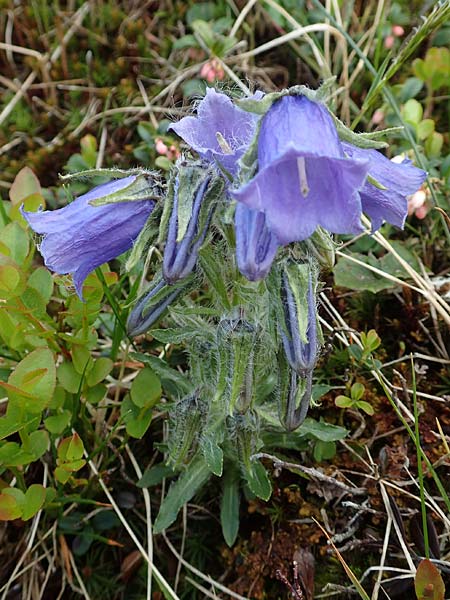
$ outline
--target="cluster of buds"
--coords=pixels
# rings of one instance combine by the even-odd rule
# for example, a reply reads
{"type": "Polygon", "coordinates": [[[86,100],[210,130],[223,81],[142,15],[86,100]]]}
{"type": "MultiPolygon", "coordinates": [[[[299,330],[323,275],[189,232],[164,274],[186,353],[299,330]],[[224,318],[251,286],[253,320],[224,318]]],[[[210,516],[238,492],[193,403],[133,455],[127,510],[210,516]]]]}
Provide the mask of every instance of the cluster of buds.
{"type": "Polygon", "coordinates": [[[166,309],[182,291],[186,291],[192,281],[200,249],[204,243],[214,211],[223,192],[224,182],[212,170],[204,167],[201,163],[179,159],[172,173],[164,205],[164,211],[161,219],[160,236],[164,249],[162,272],[153,279],[148,290],[137,300],[129,316],[127,326],[129,335],[134,336],[145,332],[157,321],[166,309]]]}
{"type": "Polygon", "coordinates": [[[403,27],[400,25],[395,24],[391,26],[391,32],[386,36],[384,40],[384,44],[385,48],[389,49],[393,48],[393,47],[395,43],[395,39],[403,36],[405,32],[403,27]]]}
{"type": "Polygon", "coordinates": [[[220,62],[215,58],[213,58],[205,63],[202,67],[200,73],[200,78],[205,79],[208,83],[212,83],[215,81],[221,81],[225,78],[225,73],[223,68],[220,62]]]}
{"type": "Polygon", "coordinates": [[[155,149],[159,155],[166,156],[168,160],[172,161],[180,157],[180,152],[178,148],[173,144],[169,146],[164,142],[162,138],[156,138],[155,143],[155,149]]]}

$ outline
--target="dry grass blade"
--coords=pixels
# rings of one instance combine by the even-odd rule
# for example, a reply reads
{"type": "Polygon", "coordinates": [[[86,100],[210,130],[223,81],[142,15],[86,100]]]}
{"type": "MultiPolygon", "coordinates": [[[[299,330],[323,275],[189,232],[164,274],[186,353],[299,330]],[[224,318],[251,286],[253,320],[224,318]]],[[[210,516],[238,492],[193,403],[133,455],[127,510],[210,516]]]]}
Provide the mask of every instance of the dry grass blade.
{"type": "Polygon", "coordinates": [[[330,545],[331,545],[344,569],[347,575],[352,582],[361,598],[364,600],[370,600],[370,598],[367,594],[362,586],[356,576],[350,568],[339,551],[334,544],[329,534],[319,522],[313,517],[312,518],[316,524],[326,536],[330,545]]]}
{"type": "Polygon", "coordinates": [[[161,588],[165,596],[173,600],[180,600],[168,583],[151,560],[150,557],[138,539],[107,487],[93,462],[88,457],[87,453],[84,454],[91,469],[98,479],[99,483],[117,515],[120,520],[148,565],[152,564],[153,575],[161,588]]]}

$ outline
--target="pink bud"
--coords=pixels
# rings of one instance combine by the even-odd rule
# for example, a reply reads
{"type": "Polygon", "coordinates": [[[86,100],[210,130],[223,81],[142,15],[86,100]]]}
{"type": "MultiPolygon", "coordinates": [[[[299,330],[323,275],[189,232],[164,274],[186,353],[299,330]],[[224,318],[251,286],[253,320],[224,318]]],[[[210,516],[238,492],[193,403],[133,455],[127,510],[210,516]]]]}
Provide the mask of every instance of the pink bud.
{"type": "Polygon", "coordinates": [[[428,211],[425,206],[426,196],[426,192],[422,189],[420,189],[408,198],[408,215],[412,215],[414,214],[419,218],[424,218],[428,211]],[[424,209],[425,211],[422,217],[418,217],[419,210],[421,215],[424,209]]]}
{"type": "Polygon", "coordinates": [[[374,113],[372,117],[372,120],[373,124],[377,125],[381,123],[383,121],[384,117],[385,116],[383,111],[381,109],[377,109],[374,113]]]}
{"type": "Polygon", "coordinates": [[[206,79],[208,83],[213,83],[216,77],[216,74],[214,69],[212,67],[208,72],[206,79]]]}
{"type": "Polygon", "coordinates": [[[417,218],[421,220],[425,218],[428,212],[428,210],[427,206],[424,205],[422,206],[416,210],[415,215],[417,218]]]}
{"type": "Polygon", "coordinates": [[[387,49],[391,49],[393,47],[394,43],[394,36],[390,35],[386,37],[384,41],[384,45],[387,49]]]}
{"type": "Polygon", "coordinates": [[[168,151],[168,148],[161,138],[157,138],[155,141],[155,147],[158,154],[162,155],[166,155],[168,151]]]}
{"type": "Polygon", "coordinates": [[[212,67],[209,61],[202,66],[200,73],[200,77],[206,79],[207,79],[212,67]]]}
{"type": "Polygon", "coordinates": [[[223,80],[225,74],[223,69],[218,60],[213,59],[203,65],[200,72],[200,76],[210,83],[212,83],[216,80],[223,80]]]}
{"type": "Polygon", "coordinates": [[[394,36],[399,37],[403,36],[404,34],[404,29],[402,26],[398,25],[393,25],[392,28],[392,32],[394,36]]]}

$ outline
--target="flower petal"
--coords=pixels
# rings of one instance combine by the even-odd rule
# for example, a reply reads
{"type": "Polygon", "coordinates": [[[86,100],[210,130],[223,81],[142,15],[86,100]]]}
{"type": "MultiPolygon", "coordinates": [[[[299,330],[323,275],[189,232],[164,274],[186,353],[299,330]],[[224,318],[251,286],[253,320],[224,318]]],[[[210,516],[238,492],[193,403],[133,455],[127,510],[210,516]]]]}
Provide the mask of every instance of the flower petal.
{"type": "Polygon", "coordinates": [[[273,104],[262,120],[258,143],[258,161],[260,169],[281,159],[287,154],[297,152],[303,156],[307,156],[344,158],[344,154],[333,119],[324,105],[310,100],[304,96],[284,96],[273,104]]]}
{"type": "Polygon", "coordinates": [[[212,88],[208,88],[205,96],[199,104],[197,110],[197,116],[185,117],[169,127],[174,131],[202,157],[207,160],[215,163],[217,162],[234,175],[237,170],[237,162],[244,152],[253,135],[258,116],[240,109],[234,105],[232,101],[227,95],[217,92],[212,88]],[[221,138],[225,143],[221,144],[221,138]]]}
{"type": "Polygon", "coordinates": [[[426,177],[426,172],[412,165],[410,160],[406,159],[401,163],[395,163],[376,150],[362,149],[347,143],[343,143],[344,150],[349,157],[369,160],[369,174],[387,189],[381,190],[367,181],[360,192],[363,211],[368,214],[372,221],[372,230],[376,230],[386,221],[403,229],[407,213],[407,196],[411,195],[418,190],[426,177]]]}
{"type": "Polygon", "coordinates": [[[257,281],[266,277],[270,269],[280,244],[275,236],[267,227],[264,213],[252,210],[243,204],[237,203],[235,215],[236,249],[237,262],[239,270],[245,277],[251,281],[257,281]]]}
{"type": "Polygon", "coordinates": [[[24,217],[35,232],[44,236],[40,246],[40,251],[48,268],[60,274],[72,273],[77,294],[82,298],[82,285],[87,275],[100,265],[118,256],[130,248],[144,225],[154,206],[154,201],[120,202],[97,207],[91,206],[88,202],[127,187],[136,176],[134,176],[112,181],[97,187],[81,196],[65,207],[54,211],[41,211],[36,213],[22,212],[24,217]]]}
{"type": "Polygon", "coordinates": [[[304,158],[302,154],[291,149],[283,159],[261,170],[247,185],[230,193],[234,198],[251,208],[265,213],[268,227],[276,236],[281,244],[304,240],[312,234],[319,224],[332,233],[357,233],[363,230],[360,220],[361,206],[358,190],[363,184],[367,174],[367,161],[354,161],[343,158],[305,158],[305,171],[309,189],[307,195],[302,194],[297,158],[304,158]]]}

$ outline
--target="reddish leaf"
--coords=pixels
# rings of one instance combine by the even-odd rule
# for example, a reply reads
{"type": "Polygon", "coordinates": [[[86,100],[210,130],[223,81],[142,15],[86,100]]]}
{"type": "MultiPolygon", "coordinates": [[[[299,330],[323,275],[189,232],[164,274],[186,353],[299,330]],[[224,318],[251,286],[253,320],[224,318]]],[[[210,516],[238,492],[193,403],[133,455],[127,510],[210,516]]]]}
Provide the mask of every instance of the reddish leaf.
{"type": "Polygon", "coordinates": [[[2,493],[0,495],[0,521],[5,521],[17,519],[21,516],[21,510],[17,503],[16,499],[13,496],[2,493]]]}
{"type": "Polygon", "coordinates": [[[430,560],[424,559],[419,564],[415,578],[415,589],[418,600],[444,600],[445,592],[445,587],[440,572],[434,564],[430,560]]]}

